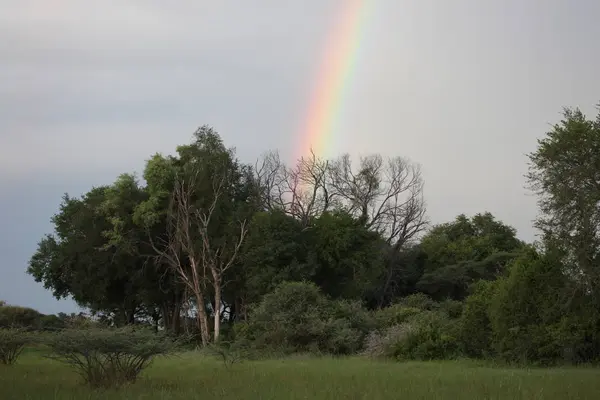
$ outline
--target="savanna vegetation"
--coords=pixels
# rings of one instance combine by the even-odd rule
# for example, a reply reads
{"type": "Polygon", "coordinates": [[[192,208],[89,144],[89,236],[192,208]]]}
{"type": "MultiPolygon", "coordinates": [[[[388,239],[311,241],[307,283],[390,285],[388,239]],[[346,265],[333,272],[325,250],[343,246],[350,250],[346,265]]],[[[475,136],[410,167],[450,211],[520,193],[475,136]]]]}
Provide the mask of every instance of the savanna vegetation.
{"type": "Polygon", "coordinates": [[[96,396],[72,383],[76,373],[94,387],[123,387],[114,398],[374,398],[444,398],[597,398],[599,373],[590,367],[600,360],[600,117],[590,120],[577,109],[568,109],[528,156],[528,186],[539,198],[539,242],[524,243],[514,229],[487,211],[432,225],[427,216],[423,177],[418,166],[402,157],[365,156],[354,160],[347,154],[328,161],[312,154],[288,166],[272,151],[253,164],[244,164],[210,126],[198,128],[191,143],[178,147],[175,155],[155,154],[148,159],[142,177],[124,173],[109,185],[95,187],[81,197],[64,196],[58,213],[51,218],[55,231],[43,237],[26,270],[58,298],[71,297],[90,314],[46,316],[30,309],[0,303],[0,361],[6,364],[0,382],[12,394],[51,390],[57,399],[96,396]],[[16,382],[29,372],[40,377],[35,384],[16,382]],[[157,360],[155,366],[144,372],[156,357],[177,354],[157,360]],[[211,353],[224,361],[221,365],[206,355],[211,353]],[[135,381],[144,373],[144,387],[135,381]],[[179,349],[197,350],[182,355],[179,349]]]}

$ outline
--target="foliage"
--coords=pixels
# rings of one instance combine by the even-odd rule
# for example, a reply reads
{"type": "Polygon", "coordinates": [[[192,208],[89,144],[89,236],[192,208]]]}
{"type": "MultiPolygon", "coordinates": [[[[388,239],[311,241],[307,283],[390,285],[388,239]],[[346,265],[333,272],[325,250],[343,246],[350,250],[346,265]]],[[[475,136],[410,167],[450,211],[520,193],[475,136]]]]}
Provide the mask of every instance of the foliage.
{"type": "Polygon", "coordinates": [[[490,213],[484,213],[468,218],[464,215],[459,215],[454,222],[437,225],[423,237],[419,248],[426,254],[425,273],[417,284],[418,289],[438,299],[450,298],[458,300],[462,300],[468,293],[468,288],[471,283],[481,279],[490,280],[502,275],[507,263],[516,257],[523,246],[522,242],[516,238],[516,233],[515,229],[500,222],[490,213]]]}
{"type": "Polygon", "coordinates": [[[176,343],[167,338],[140,328],[100,329],[69,329],[57,334],[51,334],[47,336],[45,342],[53,352],[49,357],[69,365],[81,376],[86,383],[93,387],[117,387],[127,383],[135,382],[141,371],[149,365],[155,356],[168,354],[175,350],[176,343]]]}
{"type": "Polygon", "coordinates": [[[582,290],[596,292],[593,297],[597,309],[600,304],[600,232],[598,228],[600,221],[600,167],[600,111],[594,120],[590,120],[578,109],[565,108],[563,114],[563,119],[552,127],[545,137],[539,140],[537,149],[528,155],[530,168],[527,176],[532,189],[536,192],[541,213],[535,224],[542,231],[544,242],[547,247],[560,251],[560,261],[571,274],[578,277],[578,284],[582,290]]]}
{"type": "Polygon", "coordinates": [[[0,328],[21,328],[31,330],[39,330],[42,326],[42,319],[43,315],[37,311],[31,308],[7,305],[0,305],[0,328]]]}
{"type": "Polygon", "coordinates": [[[439,305],[427,295],[423,293],[415,293],[417,294],[410,295],[403,298],[398,301],[398,304],[403,305],[401,306],[407,307],[416,308],[420,310],[431,310],[436,309],[439,305]]]}
{"type": "Polygon", "coordinates": [[[404,322],[390,327],[381,332],[372,332],[369,336],[365,345],[367,354],[371,356],[382,357],[404,360],[429,360],[454,358],[460,354],[460,348],[458,338],[458,322],[449,318],[444,312],[436,311],[423,311],[410,317],[404,322]]]}
{"type": "Polygon", "coordinates": [[[11,365],[16,362],[25,346],[34,342],[34,336],[29,332],[23,329],[13,328],[8,329],[4,328],[0,328],[0,363],[7,365],[11,365]]]}
{"type": "Polygon", "coordinates": [[[496,281],[478,281],[473,288],[473,292],[465,301],[463,312],[461,317],[460,334],[460,338],[465,354],[471,357],[484,358],[493,355],[493,332],[489,315],[491,303],[494,298],[498,285],[496,281]]]}
{"type": "Polygon", "coordinates": [[[597,332],[598,314],[588,294],[576,292],[577,286],[565,275],[558,258],[551,253],[541,254],[532,250],[512,264],[510,276],[498,282],[497,292],[492,301],[490,308],[490,317],[494,335],[494,344],[495,350],[501,358],[512,362],[550,364],[566,358],[573,362],[586,362],[599,360],[600,338],[597,332]]]}
{"type": "Polygon", "coordinates": [[[375,312],[375,319],[377,323],[377,328],[381,330],[404,323],[411,317],[423,311],[422,309],[415,307],[409,307],[402,304],[394,304],[390,306],[380,309],[375,312]]]}
{"type": "Polygon", "coordinates": [[[284,282],[276,287],[274,291],[266,295],[258,306],[252,311],[249,322],[238,328],[238,340],[250,341],[255,348],[274,349],[284,353],[299,352],[324,352],[334,354],[348,354],[356,352],[361,348],[365,335],[373,324],[371,317],[358,302],[333,301],[326,297],[315,284],[308,282],[284,282]]]}

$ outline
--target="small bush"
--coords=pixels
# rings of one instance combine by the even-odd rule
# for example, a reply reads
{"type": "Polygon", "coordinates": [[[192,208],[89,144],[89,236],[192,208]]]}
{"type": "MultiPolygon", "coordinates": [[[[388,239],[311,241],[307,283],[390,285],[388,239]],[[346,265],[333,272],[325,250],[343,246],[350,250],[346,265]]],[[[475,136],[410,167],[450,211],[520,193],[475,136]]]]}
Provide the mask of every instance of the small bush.
{"type": "Polygon", "coordinates": [[[165,355],[175,350],[177,343],[171,340],[144,329],[122,328],[120,329],[95,329],[79,330],[67,329],[58,334],[48,335],[46,341],[53,353],[49,357],[70,365],[80,374],[86,383],[93,387],[117,387],[127,383],[135,382],[141,371],[149,365],[154,357],[160,355],[165,355]]]}
{"type": "Polygon", "coordinates": [[[33,336],[29,333],[22,329],[11,328],[13,329],[0,329],[0,363],[7,365],[11,365],[15,363],[26,345],[32,342],[33,336]]]}

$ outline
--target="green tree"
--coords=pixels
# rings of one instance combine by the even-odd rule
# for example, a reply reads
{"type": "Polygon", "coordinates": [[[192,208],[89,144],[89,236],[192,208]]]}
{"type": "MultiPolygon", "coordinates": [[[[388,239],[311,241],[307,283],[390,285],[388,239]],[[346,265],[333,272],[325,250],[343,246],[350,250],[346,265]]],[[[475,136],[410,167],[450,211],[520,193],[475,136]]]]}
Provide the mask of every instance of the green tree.
{"type": "Polygon", "coordinates": [[[545,254],[531,248],[511,264],[509,275],[498,281],[494,294],[490,301],[489,316],[493,332],[493,346],[498,355],[509,361],[550,363],[561,359],[568,340],[560,339],[561,319],[573,309],[569,300],[567,282],[560,263],[553,253],[545,254]]]}
{"type": "Polygon", "coordinates": [[[503,273],[508,262],[515,258],[520,253],[524,244],[517,238],[515,229],[496,220],[492,214],[487,212],[468,218],[464,215],[459,215],[453,222],[437,225],[426,234],[421,241],[420,248],[425,254],[426,258],[423,275],[417,284],[417,288],[437,299],[450,298],[461,300],[467,295],[470,284],[480,279],[494,279],[503,273]]]}
{"type": "Polygon", "coordinates": [[[379,279],[385,272],[382,255],[385,243],[378,233],[368,229],[360,219],[353,218],[350,214],[344,211],[323,213],[306,232],[309,251],[307,260],[308,268],[314,270],[312,279],[321,289],[324,293],[333,298],[362,299],[375,288],[379,279]]]}
{"type": "Polygon", "coordinates": [[[251,221],[241,257],[242,261],[243,285],[239,293],[240,299],[237,310],[245,316],[248,304],[258,303],[264,295],[274,290],[276,286],[285,281],[299,281],[311,279],[314,274],[314,269],[309,268],[306,264],[308,249],[302,223],[296,219],[279,210],[256,213],[251,221]]]}
{"type": "Polygon", "coordinates": [[[80,199],[65,195],[59,211],[52,219],[55,231],[54,235],[46,235],[39,244],[36,252],[31,258],[28,271],[38,282],[42,282],[46,288],[52,290],[55,297],[60,298],[71,296],[77,303],[94,311],[112,313],[117,323],[132,323],[142,304],[140,296],[140,272],[143,268],[143,264],[138,257],[119,253],[108,247],[109,242],[104,233],[111,229],[111,221],[102,213],[101,208],[105,200],[108,186],[94,188],[80,199]]]}
{"type": "Polygon", "coordinates": [[[600,304],[600,216],[600,112],[594,120],[590,120],[578,109],[564,109],[562,120],[553,126],[546,136],[538,141],[538,148],[529,155],[530,169],[527,176],[531,187],[539,196],[538,204],[542,213],[535,224],[543,233],[546,246],[562,251],[562,264],[571,271],[569,275],[578,282],[581,293],[589,292],[597,308],[600,304]]]}
{"type": "Polygon", "coordinates": [[[252,183],[244,169],[235,158],[233,150],[225,147],[219,135],[210,127],[204,126],[195,131],[194,140],[190,145],[177,147],[177,157],[155,155],[147,164],[144,176],[148,185],[149,199],[140,204],[136,212],[136,220],[147,229],[152,229],[158,224],[167,227],[159,241],[152,241],[152,247],[161,260],[165,261],[194,297],[196,305],[197,321],[203,345],[207,344],[210,339],[207,306],[210,302],[214,321],[212,327],[214,341],[219,339],[225,290],[230,274],[237,264],[237,256],[247,232],[247,222],[253,203],[251,187],[252,183]]]}

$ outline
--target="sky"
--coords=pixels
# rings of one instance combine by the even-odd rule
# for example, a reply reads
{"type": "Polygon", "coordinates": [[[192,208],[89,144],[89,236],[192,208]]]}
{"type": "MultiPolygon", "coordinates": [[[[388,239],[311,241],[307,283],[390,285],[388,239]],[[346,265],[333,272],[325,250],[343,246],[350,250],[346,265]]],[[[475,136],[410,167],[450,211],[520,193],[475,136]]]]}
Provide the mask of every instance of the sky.
{"type": "MultiPolygon", "coordinates": [[[[251,162],[267,150],[278,149],[284,159],[292,161],[323,61],[326,44],[350,0],[175,1],[143,0],[0,0],[0,231],[0,299],[49,313],[78,311],[72,300],[56,301],[51,294],[24,272],[41,236],[52,231],[50,218],[57,210],[63,193],[79,196],[94,186],[111,183],[121,172],[142,171],[146,159],[155,152],[172,153],[177,145],[189,142],[196,127],[207,123],[219,132],[228,146],[235,146],[241,161],[251,162]]],[[[458,215],[488,211],[515,228],[522,239],[533,241],[536,233],[531,226],[537,212],[535,198],[525,189],[526,156],[554,122],[559,122],[563,106],[578,106],[591,117],[600,98],[599,2],[594,0],[515,0],[493,1],[467,0],[367,0],[369,9],[357,46],[356,63],[344,89],[343,105],[337,116],[339,134],[327,146],[328,157],[347,152],[356,157],[372,153],[405,157],[422,165],[428,213],[434,223],[446,222],[458,215]]]]}

